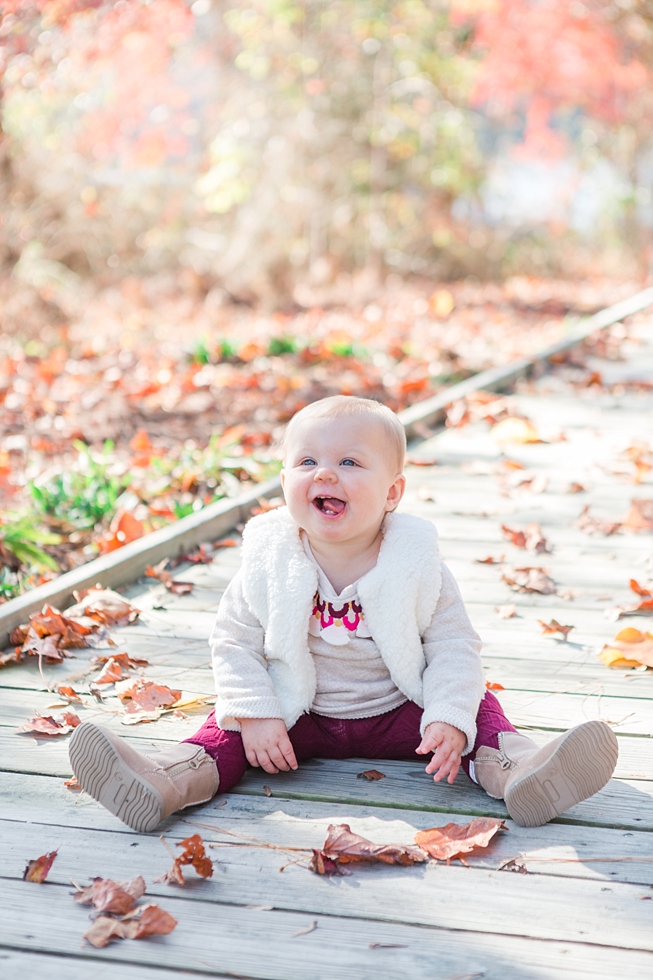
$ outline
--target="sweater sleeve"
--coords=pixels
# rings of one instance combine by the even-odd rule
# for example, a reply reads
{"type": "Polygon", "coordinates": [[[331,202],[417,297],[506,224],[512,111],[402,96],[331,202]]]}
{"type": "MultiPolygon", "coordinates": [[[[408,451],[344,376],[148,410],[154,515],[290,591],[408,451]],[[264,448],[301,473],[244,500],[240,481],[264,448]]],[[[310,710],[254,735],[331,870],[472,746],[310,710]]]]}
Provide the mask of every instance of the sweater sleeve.
{"type": "Polygon", "coordinates": [[[242,572],[239,571],[227,588],[221,600],[215,624],[209,641],[211,646],[213,670],[217,695],[215,712],[217,723],[221,729],[240,731],[240,725],[236,718],[283,718],[281,705],[275,693],[264,653],[264,629],[252,612],[244,596],[242,586],[242,572]]]}
{"type": "Polygon", "coordinates": [[[428,724],[438,721],[450,724],[465,733],[467,741],[463,754],[468,754],[473,748],[476,736],[476,715],[485,691],[485,681],[480,657],[481,641],[471,624],[455,579],[447,567],[443,564],[441,593],[431,622],[422,638],[427,665],[423,675],[424,710],[421,725],[422,736],[428,724]]]}

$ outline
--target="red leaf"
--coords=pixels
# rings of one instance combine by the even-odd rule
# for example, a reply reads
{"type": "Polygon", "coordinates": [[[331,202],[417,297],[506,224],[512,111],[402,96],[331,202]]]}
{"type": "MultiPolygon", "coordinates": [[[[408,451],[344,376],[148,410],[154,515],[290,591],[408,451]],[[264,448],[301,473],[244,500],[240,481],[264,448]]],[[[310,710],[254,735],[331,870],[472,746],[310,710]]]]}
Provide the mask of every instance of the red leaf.
{"type": "Polygon", "coordinates": [[[119,882],[99,877],[93,879],[91,884],[74,894],[75,901],[83,905],[93,905],[96,910],[122,916],[133,909],[137,901],[145,892],[146,888],[144,880],[140,875],[131,880],[124,882],[119,882]]]}
{"type": "Polygon", "coordinates": [[[20,732],[31,733],[35,733],[39,735],[53,737],[66,735],[80,724],[80,718],[73,712],[68,712],[59,720],[52,716],[42,716],[38,715],[30,719],[17,730],[20,732]]]}
{"type": "Polygon", "coordinates": [[[410,845],[390,844],[377,845],[357,834],[353,833],[347,824],[328,826],[328,835],[322,851],[315,851],[310,867],[315,872],[321,874],[338,873],[319,869],[333,866],[329,862],[335,862],[337,866],[354,862],[378,862],[405,866],[423,862],[428,858],[421,848],[410,845]]]}
{"type": "Polygon", "coordinates": [[[507,829],[502,819],[481,817],[473,820],[467,824],[461,825],[453,823],[419,832],[414,836],[415,843],[425,850],[430,856],[439,860],[448,860],[456,856],[473,851],[477,847],[486,847],[491,839],[498,830],[507,829]]]}
{"type": "Polygon", "coordinates": [[[171,689],[167,686],[148,681],[139,680],[136,685],[127,692],[131,700],[126,709],[129,714],[140,711],[152,711],[160,707],[169,707],[181,698],[181,691],[171,689]]]}
{"type": "Polygon", "coordinates": [[[213,864],[206,854],[203,840],[199,834],[195,834],[177,843],[176,847],[184,847],[182,854],[175,858],[169,871],[154,879],[155,882],[164,882],[168,884],[177,884],[183,886],[185,882],[181,866],[192,865],[200,876],[204,878],[210,878],[213,874],[213,864]]]}
{"type": "Polygon", "coordinates": [[[576,627],[572,626],[565,626],[560,624],[553,618],[550,623],[546,623],[542,620],[538,620],[544,635],[548,635],[558,633],[562,634],[565,640],[566,640],[569,633],[571,631],[576,627]]]}
{"type": "Polygon", "coordinates": [[[23,880],[38,883],[43,883],[46,879],[58,852],[58,849],[45,854],[34,860],[29,861],[23,875],[23,880]]]}
{"type": "Polygon", "coordinates": [[[486,689],[491,691],[496,690],[505,690],[504,686],[499,683],[495,682],[486,681],[485,685],[486,689]]]}
{"type": "Polygon", "coordinates": [[[358,779],[364,778],[368,781],[378,781],[385,778],[385,774],[375,769],[371,769],[357,774],[358,779]]]}

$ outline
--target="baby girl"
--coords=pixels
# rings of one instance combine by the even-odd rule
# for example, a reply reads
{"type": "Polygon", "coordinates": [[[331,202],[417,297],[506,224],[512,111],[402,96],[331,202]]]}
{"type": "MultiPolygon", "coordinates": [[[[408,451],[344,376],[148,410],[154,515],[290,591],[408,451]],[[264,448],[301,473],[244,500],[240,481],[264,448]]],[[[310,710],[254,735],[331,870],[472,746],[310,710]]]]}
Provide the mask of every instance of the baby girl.
{"type": "Polygon", "coordinates": [[[168,814],[234,788],[250,764],[271,774],[296,768],[310,757],[416,760],[429,755],[426,773],[453,784],[460,767],[492,797],[503,799],[511,817],[521,826],[539,826],[598,791],[610,779],[617,760],[617,738],[602,721],[590,721],[568,731],[541,748],[511,725],[496,698],[485,689],[478,637],[471,624],[455,580],[440,558],[435,527],[427,520],[396,511],[404,493],[405,434],[396,415],[376,401],[339,395],[311,404],[294,415],[284,435],[282,481],[286,506],[253,518],[244,530],[242,567],[225,592],[210,641],[217,692],[216,708],[193,738],[149,758],[112,733],[90,722],[76,727],[70,743],[71,764],[82,788],[132,828],[149,832],[168,814]]]}

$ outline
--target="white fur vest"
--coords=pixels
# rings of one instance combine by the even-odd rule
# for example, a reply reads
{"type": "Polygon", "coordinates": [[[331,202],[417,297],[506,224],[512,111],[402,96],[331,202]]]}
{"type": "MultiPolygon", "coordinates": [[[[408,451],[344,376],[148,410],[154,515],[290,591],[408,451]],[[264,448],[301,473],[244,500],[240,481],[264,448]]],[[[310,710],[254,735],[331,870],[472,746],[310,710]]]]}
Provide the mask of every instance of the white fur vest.
{"type": "MultiPolygon", "coordinates": [[[[308,627],[317,585],[317,571],[305,553],[298,527],[285,507],[250,519],[243,534],[243,592],[250,608],[264,628],[264,650],[275,692],[282,706],[285,724],[290,728],[302,714],[310,710],[316,691],[316,674],[308,643],[308,627]]],[[[421,639],[432,620],[440,593],[442,576],[436,529],[428,520],[406,514],[388,513],[384,519],[383,538],[376,566],[358,581],[358,596],[364,610],[367,625],[396,686],[407,698],[423,707],[422,675],[426,665],[421,639]]]]}

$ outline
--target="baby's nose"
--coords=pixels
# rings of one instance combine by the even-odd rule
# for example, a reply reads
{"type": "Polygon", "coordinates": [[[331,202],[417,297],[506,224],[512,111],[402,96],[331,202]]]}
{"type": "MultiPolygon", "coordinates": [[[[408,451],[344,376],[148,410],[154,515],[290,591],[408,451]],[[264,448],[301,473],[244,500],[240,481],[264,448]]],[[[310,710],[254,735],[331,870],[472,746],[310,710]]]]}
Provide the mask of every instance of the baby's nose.
{"type": "Polygon", "coordinates": [[[337,476],[333,470],[328,467],[322,466],[317,469],[315,475],[315,480],[335,482],[337,481],[337,476]]]}

